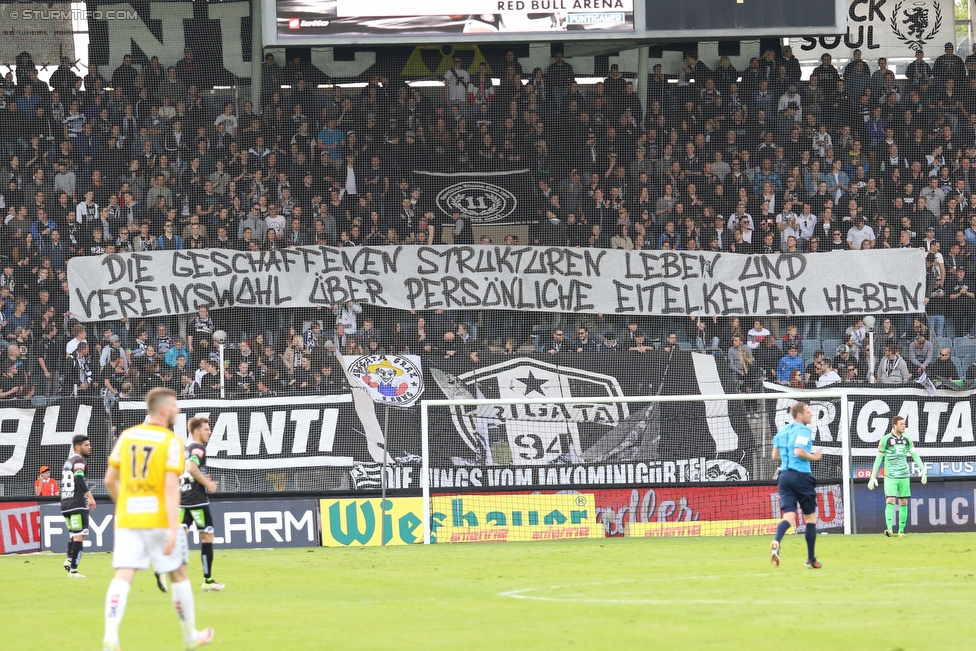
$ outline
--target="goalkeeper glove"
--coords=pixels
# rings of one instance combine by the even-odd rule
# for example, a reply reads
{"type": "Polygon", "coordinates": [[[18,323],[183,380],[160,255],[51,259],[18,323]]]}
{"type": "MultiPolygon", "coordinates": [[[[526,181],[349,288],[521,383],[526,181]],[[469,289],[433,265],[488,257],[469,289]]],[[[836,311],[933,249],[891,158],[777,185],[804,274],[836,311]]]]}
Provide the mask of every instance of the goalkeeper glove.
{"type": "Polygon", "coordinates": [[[924,471],[921,475],[921,483],[923,484],[927,484],[927,473],[924,473],[924,471]]]}
{"type": "Polygon", "coordinates": [[[878,482],[877,478],[873,475],[872,475],[869,480],[867,485],[869,490],[872,490],[878,486],[878,482]]]}

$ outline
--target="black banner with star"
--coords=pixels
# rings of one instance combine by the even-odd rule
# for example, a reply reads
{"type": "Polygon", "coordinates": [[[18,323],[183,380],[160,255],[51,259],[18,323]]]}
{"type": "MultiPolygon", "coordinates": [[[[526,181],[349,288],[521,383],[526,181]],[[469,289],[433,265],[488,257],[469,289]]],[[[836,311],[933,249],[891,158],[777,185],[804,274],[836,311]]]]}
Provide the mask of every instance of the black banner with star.
{"type": "MultiPolygon", "coordinates": [[[[425,388],[422,399],[511,399],[503,406],[469,405],[431,410],[429,437],[431,484],[434,489],[672,484],[769,478],[756,474],[753,433],[738,401],[705,404],[700,402],[595,404],[592,397],[713,394],[732,389],[724,359],[681,351],[627,352],[619,352],[600,350],[581,352],[572,344],[559,353],[519,356],[463,351],[460,346],[436,346],[419,357],[425,388]],[[525,399],[574,398],[571,404],[525,404],[525,399]]],[[[353,490],[380,490],[385,446],[389,489],[419,492],[421,472],[421,404],[405,408],[361,399],[341,373],[333,377],[325,392],[299,395],[256,395],[243,399],[184,399],[174,431],[185,437],[187,418],[208,415],[213,433],[208,446],[207,470],[225,490],[255,492],[353,490]]],[[[42,409],[12,401],[0,422],[10,445],[0,447],[0,483],[6,495],[32,495],[39,465],[61,466],[74,433],[88,433],[93,443],[92,477],[100,479],[113,438],[100,404],[65,400],[42,409]]],[[[123,427],[143,422],[146,413],[142,401],[122,401],[118,424],[123,427]]]]}
{"type": "Polygon", "coordinates": [[[495,355],[425,359],[428,399],[438,392],[456,400],[511,399],[512,403],[500,406],[471,405],[433,410],[430,416],[431,481],[433,489],[523,486],[585,486],[753,480],[755,443],[741,403],[724,401],[707,405],[701,402],[596,404],[589,400],[595,397],[702,394],[733,390],[725,359],[676,351],[631,352],[626,341],[621,352],[604,349],[580,353],[577,344],[564,345],[559,353],[515,357],[495,355]],[[579,398],[571,404],[525,404],[526,399],[579,398]]]}

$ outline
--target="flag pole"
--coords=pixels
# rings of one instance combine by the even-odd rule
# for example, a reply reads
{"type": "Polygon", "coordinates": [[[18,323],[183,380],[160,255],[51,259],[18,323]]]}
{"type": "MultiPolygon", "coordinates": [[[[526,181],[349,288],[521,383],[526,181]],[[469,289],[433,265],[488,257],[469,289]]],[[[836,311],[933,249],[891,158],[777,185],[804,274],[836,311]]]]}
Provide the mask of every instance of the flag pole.
{"type": "Polygon", "coordinates": [[[385,519],[387,508],[386,492],[387,486],[387,471],[388,463],[387,436],[390,408],[389,404],[386,404],[384,413],[383,438],[383,459],[381,479],[381,546],[385,546],[386,542],[386,519],[385,519]]]}

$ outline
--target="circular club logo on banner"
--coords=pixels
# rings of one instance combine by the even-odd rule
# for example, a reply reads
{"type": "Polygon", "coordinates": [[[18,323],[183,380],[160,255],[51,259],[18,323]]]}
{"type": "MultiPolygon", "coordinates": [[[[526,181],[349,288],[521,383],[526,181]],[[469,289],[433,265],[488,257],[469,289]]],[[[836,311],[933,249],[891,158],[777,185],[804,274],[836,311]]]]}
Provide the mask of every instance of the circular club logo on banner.
{"type": "Polygon", "coordinates": [[[733,461],[721,459],[709,460],[706,464],[706,475],[707,481],[749,481],[749,473],[743,466],[733,461]]]}
{"type": "Polygon", "coordinates": [[[517,199],[514,194],[502,187],[489,183],[478,181],[465,181],[445,188],[436,196],[436,202],[439,209],[449,215],[457,212],[466,217],[473,223],[485,223],[503,220],[514,212],[517,206],[517,199]]]}
{"type": "Polygon", "coordinates": [[[349,363],[348,368],[349,373],[361,382],[375,402],[404,406],[411,406],[424,391],[423,376],[419,361],[400,355],[364,355],[356,358],[349,363]]]}

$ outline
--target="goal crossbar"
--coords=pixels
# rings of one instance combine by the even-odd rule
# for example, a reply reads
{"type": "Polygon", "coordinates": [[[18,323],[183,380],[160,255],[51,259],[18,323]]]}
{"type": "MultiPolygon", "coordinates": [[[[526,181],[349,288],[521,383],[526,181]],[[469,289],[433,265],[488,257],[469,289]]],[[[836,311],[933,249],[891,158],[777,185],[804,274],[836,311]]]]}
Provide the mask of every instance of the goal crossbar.
{"type": "Polygon", "coordinates": [[[565,397],[510,399],[451,399],[421,400],[421,428],[422,440],[421,487],[423,494],[423,510],[424,544],[430,544],[430,504],[429,407],[451,407],[477,405],[486,406],[499,406],[515,404],[544,404],[548,405],[585,404],[656,403],[780,400],[812,401],[839,400],[840,414],[838,421],[838,434],[841,441],[842,463],[842,496],[844,511],[844,534],[852,534],[851,495],[852,482],[849,402],[847,391],[821,391],[817,390],[768,393],[718,394],[701,395],[565,397]]]}

